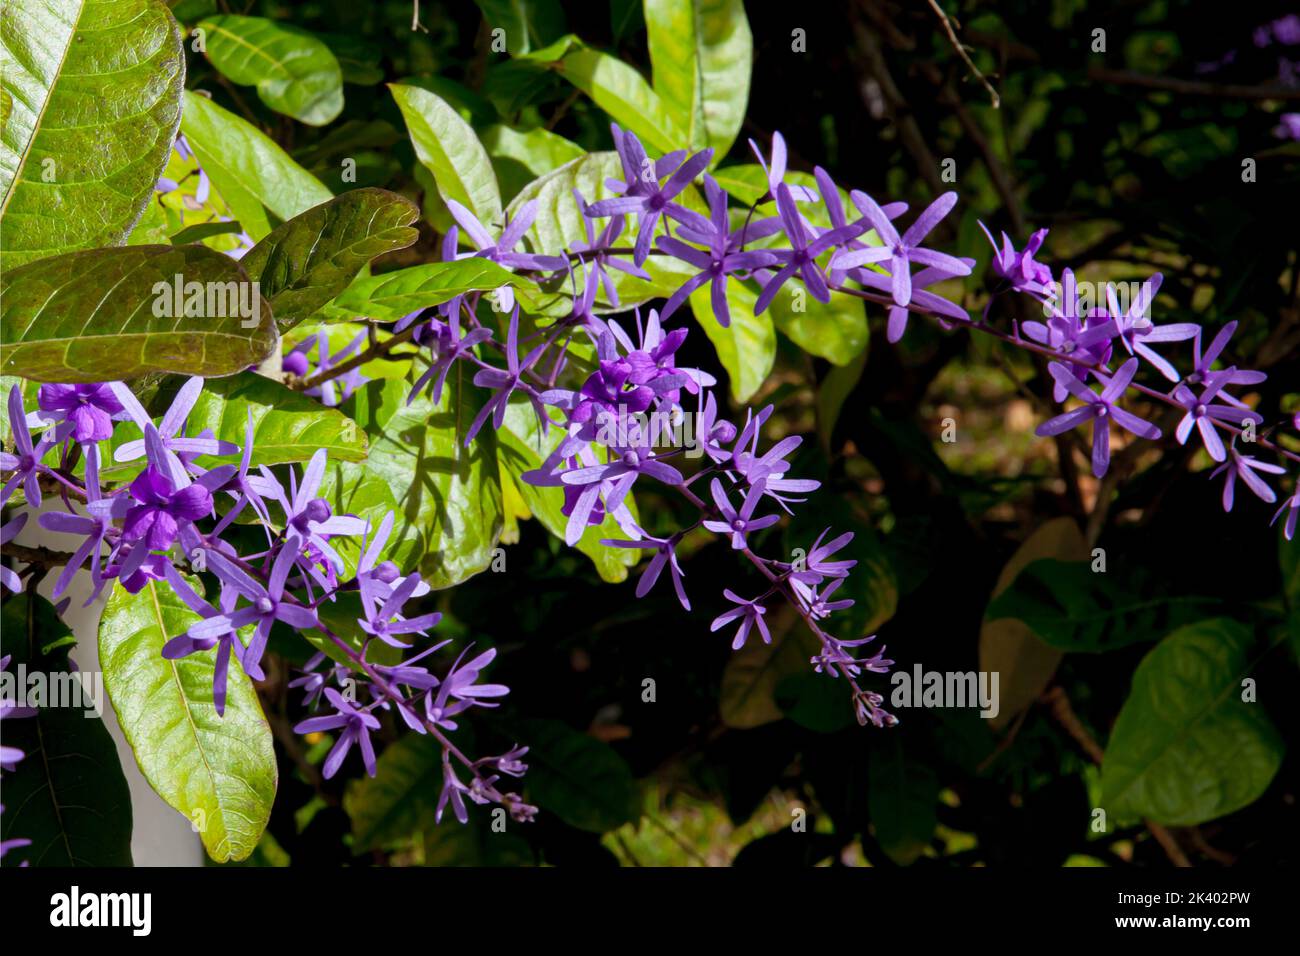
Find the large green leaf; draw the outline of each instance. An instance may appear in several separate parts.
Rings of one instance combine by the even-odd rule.
[[[554,535],[563,541],[568,519],[562,512],[564,501],[564,488],[536,486],[522,479],[524,472],[538,468],[565,435],[562,427],[552,427],[543,434],[530,404],[525,399],[509,403],[503,427],[497,434],[499,458],[529,510]],[[601,544],[602,539],[627,539],[613,516],[607,514],[600,525],[588,526],[575,547],[591,559],[602,579],[615,584],[627,578],[629,568],[637,562],[640,553],[634,549],[614,548]],[[626,501],[632,505],[631,495]]]
[[[1202,618],[1215,604],[1214,598],[1147,596],[1129,592],[1114,573],[1094,572],[1088,561],[1063,561],[1047,558],[1028,563],[1005,591],[991,601],[984,617],[987,622],[1009,617],[1022,621],[1046,643],[1066,651],[1100,652],[1140,642],[1159,639],[1181,625]]]
[[[389,87],[405,120],[418,160],[432,175],[443,198],[457,201],[471,210],[486,227],[498,222],[502,208],[496,177],[485,149],[472,128],[442,97],[422,87],[393,84]]]
[[[133,378],[150,372],[169,371],[209,376],[229,374],[259,362],[274,350],[275,334],[269,307],[237,261],[199,245],[182,246],[131,246],[69,253],[34,262],[5,273],[0,288],[0,342],[3,346],[3,372],[42,381],[81,382]],[[194,284],[203,294],[190,301],[191,291],[184,291],[180,302],[174,294],[176,283]],[[195,305],[199,314],[157,315],[157,311],[184,311]]]
[[[768,312],[756,316],[753,311],[759,295],[748,285],[733,279],[727,283],[727,300],[730,316],[729,326],[723,327],[713,313],[710,290],[707,283],[692,293],[689,301],[696,319],[714,346],[720,361],[728,373],[732,398],[741,405],[749,401],[767,379],[775,361],[776,335],[771,316]]]
[[[569,825],[585,830],[601,833],[616,829],[639,818],[641,811],[635,782],[628,764],[608,745],[555,720],[532,719],[521,722],[518,733],[520,740],[528,745],[528,774],[524,779],[528,798],[544,811],[549,811]]]
[[[490,29],[503,29],[507,52],[513,55],[525,54],[555,39],[564,32],[564,12],[558,0],[476,0]]]
[[[714,161],[722,160],[739,132],[747,104],[752,63],[752,39],[742,0],[648,0],[644,5],[649,52],[653,69],[654,89],[670,110],[676,126],[685,132],[685,144],[694,149],[715,148]]]
[[[15,849],[5,859],[6,866],[27,862],[35,866],[131,866],[132,804],[113,740],[99,717],[76,706],[41,706],[34,717],[6,719],[3,724],[3,744],[25,752],[15,772],[4,774],[3,799],[6,809],[0,817],[0,839],[26,838],[32,845]],[[31,592],[7,599],[0,614],[3,655],[13,655],[8,670],[15,674],[19,666],[46,675],[48,688],[67,687],[75,680],[67,656],[71,635],[49,602]],[[53,644],[59,645],[47,654],[41,650]]]
[[[686,137],[674,119],[670,108],[635,68],[618,58],[597,50],[578,45],[568,51],[558,63],[559,73],[588,96],[616,122],[634,133],[650,147],[663,154],[687,145]]]
[[[240,260],[250,276],[260,282],[262,294],[270,301],[278,327],[283,331],[304,320],[342,292],[375,257],[412,245],[418,238],[418,230],[411,225],[419,216],[415,205],[399,195],[381,189],[367,188],[348,192],[299,215],[277,227]]]
[[[771,622],[772,643],[765,643],[756,635],[752,635],[745,645],[729,657],[722,674],[719,703],[721,717],[727,726],[739,729],[749,729],[782,719],[786,715],[777,700],[776,689],[787,677],[808,671],[810,658],[818,651],[818,640],[801,624],[796,624],[793,612],[783,606],[777,619]]]
[[[295,162],[277,145],[257,128],[197,93],[186,91],[181,129],[216,190],[254,241],[263,239],[275,225],[268,213],[275,217],[276,222],[288,220],[332,198],[332,193],[318,180]]]
[[[488,568],[504,522],[494,429],[488,423],[467,449],[463,439],[482,402],[482,391],[469,383],[473,373],[463,361],[451,369],[439,404],[432,403],[426,390],[407,403],[410,382],[393,379],[368,383],[342,406],[369,435],[370,451],[365,463],[331,462],[320,493],[334,504],[337,513],[349,513],[371,520],[376,528],[388,512],[394,512],[397,520],[388,547],[389,557],[404,569],[416,565],[433,587],[449,587]],[[344,558],[354,560],[358,541],[339,545]]]
[[[1135,671],[1131,690],[1112,731],[1102,762],[1102,790],[1105,810],[1121,819],[1144,817],[1166,825],[1191,826],[1228,814],[1255,801],[1265,790],[1281,765],[1285,743],[1257,700],[1244,700],[1243,682],[1253,670],[1251,631],[1245,626],[1221,617],[1182,627],[1159,643],[1143,660]]]
[[[197,26],[206,32],[206,54],[216,69],[236,84],[256,87],[259,98],[271,109],[313,126],[325,125],[335,119],[343,109],[342,72],[339,63],[329,46],[307,31],[261,17],[232,15],[219,15],[202,20]]]
[[[508,285],[524,290],[535,288],[533,283],[484,258],[472,257],[448,262],[426,263],[356,280],[339,295],[334,305],[347,312],[389,322],[417,310],[444,303],[458,295],[473,291],[486,291]]]
[[[268,821],[277,786],[278,774],[271,733],[251,682],[232,658],[229,667],[225,716],[218,717],[213,702],[214,650],[173,661],[161,657],[162,646],[200,619],[171,589],[152,581],[134,596],[117,584],[100,618],[99,649],[105,685],[121,726],[144,776],[161,798],[197,827],[209,855],[218,862],[244,859],[253,851]]]
[[[33,260],[71,250],[123,244],[150,200],[176,134],[185,72],[180,34],[176,23],[159,0],[8,0],[0,17],[0,64],[6,108],[0,132],[0,213],[5,235],[0,266],[8,270]]]
[[[584,150],[575,143],[542,127],[521,131],[497,123],[484,131],[482,142],[488,153],[504,196],[510,198],[535,179],[567,163],[584,155]]]

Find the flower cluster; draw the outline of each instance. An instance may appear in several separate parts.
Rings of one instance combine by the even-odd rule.
[[[408,651],[439,623],[440,614],[413,610],[407,604],[431,591],[418,573],[404,573],[384,555],[394,522],[391,514],[375,528],[356,516],[338,513],[321,491],[327,468],[326,451],[318,450],[300,470],[254,465],[256,447],[251,409],[240,445],[203,432],[190,436],[187,422],[205,383],[196,376],[185,381],[157,423],[122,382],[83,386],[41,385],[36,409],[27,414],[18,385],[9,392],[8,407],[17,453],[3,458],[4,471],[12,472],[0,496],[2,506],[22,487],[27,504],[40,505],[43,487],[56,490],[64,509],[43,511],[36,519],[42,528],[77,541],[52,589],[57,599],[84,567],[89,573],[93,601],[106,586],[137,593],[153,582],[163,582],[195,614],[192,625],[166,642],[161,655],[170,660],[201,653],[214,655],[213,704],[224,715],[232,661],[253,680],[265,678],[263,660],[273,625],[282,624],[326,648],[336,664],[322,672],[326,654],[318,653],[297,685],[310,687],[306,705],[327,710],[298,724],[298,733],[338,732],[322,770],[333,777],[355,744],[367,773],[375,775],[376,759],[370,735],[386,712],[441,744],[448,768],[459,762],[470,783],[447,770],[444,795],[464,821],[463,798],[505,806],[516,820],[529,820],[536,811],[516,794],[496,787],[501,774],[521,776],[523,747],[497,757],[470,760],[446,734],[458,728],[452,717],[477,707],[492,707],[509,689],[480,679],[495,652],[490,649],[466,661],[468,647],[447,669],[434,671],[431,656],[450,642],[437,642],[392,666],[373,664],[366,653],[373,640]],[[362,610],[355,620],[323,613],[331,604],[343,607],[351,594]],[[352,571],[337,547],[343,539],[356,539],[360,556]],[[17,592],[25,583],[16,573],[7,570],[2,585]],[[8,542],[27,519],[24,514],[3,529]],[[6,767],[22,756],[5,750]],[[261,526],[251,537],[241,526]]]
[[[984,228],[995,254],[993,269],[1002,282],[993,295],[1019,291],[1043,306],[1044,321],[1024,321],[1007,341],[1029,347],[1050,359],[1047,369],[1054,383],[1054,399],[1062,404],[1074,399],[1079,403],[1037,426],[1039,436],[1056,436],[1090,424],[1092,473],[1099,479],[1110,470],[1112,424],[1135,437],[1154,441],[1165,436],[1162,428],[1124,407],[1125,400],[1168,405],[1179,413],[1172,437],[1180,445],[1199,444],[1216,464],[1209,477],[1223,479],[1222,507],[1231,512],[1237,479],[1265,503],[1276,503],[1278,494],[1261,475],[1285,475],[1297,456],[1259,434],[1265,419],[1229,389],[1262,383],[1267,374],[1224,361],[1238,322],[1228,322],[1206,342],[1207,330],[1187,322],[1154,323],[1151,307],[1164,278],[1158,273],[1139,284],[1123,302],[1118,285],[1108,282],[1100,296],[1086,296],[1072,271],[1066,268],[1057,279],[1050,268],[1034,259],[1046,237],[1046,230],[1036,231],[1023,251],[1017,252],[1004,232],[1000,246]],[[1300,486],[1274,514],[1274,523],[1286,516],[1283,527],[1288,540],[1294,536],[1300,501]],[[1184,372],[1154,347],[1190,341],[1191,361]],[[1273,455],[1277,462],[1261,461],[1244,451],[1252,443]],[[1135,380],[1144,367],[1159,376],[1154,387]]]

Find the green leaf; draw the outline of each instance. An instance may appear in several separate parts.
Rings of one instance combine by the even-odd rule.
[[[4,774],[3,797],[6,809],[0,817],[0,839],[26,838],[32,845],[12,850],[5,860],[6,867],[26,861],[35,866],[131,866],[132,804],[114,743],[99,716],[75,706],[44,706],[32,717],[3,721],[3,744],[25,752],[16,772]],[[70,691],[77,680],[66,657],[71,634],[48,601],[31,592],[9,598],[0,612],[3,655],[13,655],[7,673],[16,675],[19,665],[45,675],[47,691]],[[42,646],[54,645],[50,652],[42,652]]]
[[[182,245],[194,243],[210,238],[221,235],[237,234],[243,231],[240,223],[236,221],[223,222],[216,221],[200,223],[186,227],[168,238],[164,233],[163,239],[174,245]]]
[[[1121,819],[1143,817],[1165,825],[1193,826],[1232,812],[1253,802],[1265,791],[1281,764],[1286,744],[1257,701],[1244,699],[1243,682],[1253,670],[1251,630],[1223,617],[1188,625],[1172,633],[1146,655],[1134,673],[1132,689],[1116,721],[1102,761],[1102,793],[1106,811]]]
[[[764,383],[774,364],[776,348],[776,337],[771,315],[767,312],[756,316],[753,310],[759,295],[744,283],[730,279],[727,288],[727,301],[730,313],[730,325],[724,328],[713,314],[710,287],[706,284],[692,293],[689,300],[696,319],[714,346],[720,361],[728,373],[732,397],[739,404],[747,403]]]
[[[177,131],[185,70],[179,29],[164,5],[156,0],[8,0],[0,27],[0,73],[4,77],[5,115],[0,134],[0,216],[5,232],[0,269],[11,269],[40,258],[78,249],[124,244],[151,198]]]
[[[823,448],[827,450],[831,448],[833,433],[844,404],[857,386],[865,369],[867,353],[865,348],[845,366],[832,366],[818,386],[816,396],[817,429]]]
[[[742,0],[648,0],[644,5],[649,52],[653,69],[654,89],[670,110],[676,126],[686,132],[686,142],[693,149],[713,147],[715,164],[726,155],[741,128],[748,99],[752,61],[752,38]]]
[[[519,131],[498,123],[485,130],[482,139],[505,197],[513,197],[532,181],[585,154],[582,148],[565,138],[540,127],[525,131]]]
[[[523,480],[523,473],[538,468],[566,434],[561,427],[553,427],[542,433],[530,403],[521,399],[508,405],[503,427],[497,432],[500,460],[529,510],[551,534],[564,541],[568,518],[562,514],[564,491],[559,487],[541,487]],[[636,564],[640,555],[637,550],[611,547],[601,544],[602,539],[625,540],[626,536],[613,516],[607,514],[600,525],[589,525],[575,547],[591,559],[603,581],[618,583],[628,578],[629,568]],[[634,507],[629,494],[628,505]]]
[[[1102,652],[1135,643],[1159,639],[1179,626],[1202,617],[1217,600],[1203,597],[1147,597],[1126,591],[1113,574],[1092,571],[1090,562],[1041,559],[1028,564],[1016,577],[1012,585],[990,603],[985,615],[986,622],[1011,617],[1022,621],[1047,644],[1069,651]]]
[[[393,321],[417,310],[444,303],[458,295],[473,291],[486,291],[508,285],[525,290],[536,287],[533,283],[486,259],[472,257],[446,262],[426,263],[377,275],[359,278],[338,296],[335,305],[345,311],[383,321]]]
[[[805,351],[824,358],[836,365],[843,366],[853,361],[868,345],[868,328],[864,301],[854,296],[832,291],[830,303],[820,302],[807,293],[803,286],[787,283],[775,296],[768,310],[777,329]]]
[[[203,20],[197,28],[206,31],[206,53],[213,66],[228,79],[239,85],[256,87],[259,98],[268,108],[313,126],[322,126],[334,120],[343,109],[342,70],[331,48],[310,32],[261,17],[232,15],[218,15]]]
[[[0,371],[42,381],[80,382],[135,378],[150,372],[169,371],[208,376],[226,375],[262,361],[274,348],[274,330],[268,307],[238,262],[201,245],[181,246],[133,246],[68,253],[31,263],[5,273],[0,289],[0,342],[4,348]],[[197,283],[202,295],[177,301],[174,285]],[[182,312],[195,305],[201,314],[155,315],[155,311]]]
[[[443,785],[442,752],[440,745],[428,735],[407,734],[383,751],[377,762],[376,775],[349,783],[344,799],[344,807],[351,821],[355,849],[362,850],[392,846],[422,829],[435,827],[434,814],[437,799]],[[459,826],[453,816],[444,822],[449,827]]]
[[[499,222],[502,206],[497,181],[486,151],[472,128],[443,98],[428,90],[415,86],[390,84],[390,89],[406,123],[418,160],[432,174],[442,198],[455,200],[468,208],[486,227]]]
[[[868,763],[868,810],[876,840],[889,856],[901,864],[909,864],[920,856],[932,838],[937,822],[939,783],[934,769],[918,762],[906,755],[897,731],[886,733],[886,739],[872,747]]]
[[[332,193],[254,126],[193,91],[186,91],[181,129],[216,190],[254,241],[263,239],[273,227],[268,211],[279,221],[288,220],[332,198]]]
[[[116,584],[102,615],[99,630],[99,649],[105,684],[122,729],[144,776],[161,798],[197,827],[209,856],[219,862],[244,859],[252,852],[268,822],[277,787],[278,775],[271,734],[252,683],[233,658],[229,666],[225,716],[218,717],[213,702],[214,650],[170,662],[161,656],[163,645],[201,619],[169,587],[152,581],[134,596]]]
[[[673,118],[672,111],[636,69],[618,58],[581,45],[574,45],[558,63],[559,73],[589,97],[617,123],[634,133],[649,146],[664,154],[679,148],[685,143],[685,135]]]
[[[249,275],[260,282],[262,294],[269,299],[278,327],[284,331],[305,319],[341,293],[372,260],[380,255],[411,246],[420,234],[411,225],[418,217],[418,209],[408,200],[384,189],[366,188],[344,193],[278,226],[240,260]]]
[[[498,469],[495,430],[486,425],[467,449],[463,439],[482,402],[481,390],[471,385],[472,370],[458,362],[447,378],[440,403],[434,406],[425,390],[407,404],[410,383],[393,379],[368,383],[342,406],[368,434],[371,448],[365,463],[331,462],[320,492],[341,512],[369,519],[376,528],[390,510],[397,518],[389,545],[389,557],[404,568],[416,563],[431,587],[450,587],[487,568],[503,526],[502,496]],[[354,561],[359,541],[340,542],[340,553]],[[415,375],[424,368],[417,362]]]
[[[528,798],[543,810],[550,812],[569,825],[592,832],[603,833],[637,820],[641,813],[636,785],[627,763],[607,744],[574,730],[560,721],[533,719],[520,723],[518,738],[530,748],[527,757],[529,770],[524,780]]]
[[[503,29],[508,53],[514,55],[525,54],[550,42],[564,33],[564,12],[558,0],[476,0],[490,29]]]

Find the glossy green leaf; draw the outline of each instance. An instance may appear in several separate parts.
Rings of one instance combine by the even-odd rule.
[[[649,52],[653,69],[654,89],[670,110],[677,127],[685,132],[687,144],[693,149],[713,147],[715,163],[724,157],[740,130],[747,104],[752,63],[752,38],[742,0],[648,0],[644,5]]]
[[[185,69],[179,29],[163,3],[153,0],[9,0],[0,18],[0,66],[7,109],[0,137],[0,216],[5,236],[0,262],[3,269],[72,250],[124,244],[150,199],[177,131]]]
[[[1172,633],[1147,654],[1134,673],[1131,691],[1114,725],[1102,762],[1102,791],[1105,810],[1121,819],[1144,817],[1165,825],[1192,826],[1223,816],[1251,803],[1265,791],[1281,764],[1286,745],[1258,701],[1247,696],[1242,683],[1254,670],[1254,640],[1248,627],[1223,617],[1188,625]]]
[[[1046,643],[1067,651],[1100,652],[1139,642],[1157,640],[1182,625],[1199,619],[1211,610],[1216,600],[1208,597],[1150,597],[1129,591],[1113,573],[1093,572],[1090,562],[1043,559],[1032,562],[1019,573],[1009,588],[991,601],[985,615],[986,622],[1008,617],[1021,620]]]
[[[685,135],[674,119],[670,108],[634,67],[614,56],[577,44],[565,54],[558,64],[558,71],[562,76],[588,96],[618,124],[636,134],[648,146],[664,154],[680,148],[686,143]]]
[[[210,856],[218,862],[244,859],[252,852],[268,822],[279,778],[270,731],[252,684],[234,659],[229,663],[226,712],[219,718],[213,703],[213,673],[216,649],[171,662],[160,655],[164,644],[201,619],[164,583],[150,582],[135,596],[116,584],[100,620],[99,649],[105,684],[122,729],[144,776],[162,799],[187,818],[198,831]]]
[[[389,557],[402,567],[417,566],[433,588],[450,587],[487,568],[503,527],[503,513],[495,434],[489,423],[466,449],[463,439],[483,400],[481,391],[469,383],[473,372],[460,362],[450,372],[439,404],[433,404],[425,390],[407,405],[410,383],[400,379],[368,383],[341,406],[368,434],[370,451],[365,463],[331,462],[321,492],[336,508],[336,513],[351,513],[379,524],[390,510],[397,518],[389,546]],[[344,557],[354,561],[358,541],[339,545]]]
[[[808,353],[824,358],[836,365],[848,365],[865,349],[868,341],[868,328],[864,300],[847,294],[832,291],[830,303],[823,303],[809,295],[801,284],[787,283],[775,296],[769,308],[775,327]]]
[[[641,811],[635,782],[628,764],[608,745],[555,720],[531,719],[519,724],[519,739],[530,748],[526,759],[530,769],[524,779],[527,798],[541,809],[580,829],[601,833],[616,829],[639,818]]]
[[[417,158],[432,175],[443,198],[456,200],[473,212],[484,225],[490,228],[499,222],[502,206],[498,185],[488,155],[473,129],[443,98],[428,90],[415,86],[391,84],[390,89],[406,123]]]
[[[568,519],[562,512],[565,491],[559,487],[543,487],[531,484],[521,477],[526,472],[538,468],[564,436],[563,428],[553,427],[543,434],[530,404],[525,399],[509,403],[502,430],[498,430],[499,458],[529,510],[553,535],[563,541]],[[601,579],[613,583],[624,581],[640,556],[638,550],[609,547],[600,543],[602,539],[625,540],[626,536],[611,515],[606,515],[601,525],[589,525],[575,547],[591,559]]]
[[[564,12],[558,0],[476,0],[483,13],[484,20],[490,30],[499,29],[504,30],[505,52],[513,55],[526,54],[550,42],[565,32]]]
[[[580,158],[585,154],[583,148],[565,138],[539,126],[524,132],[497,123],[483,132],[482,142],[489,156],[504,197],[511,198],[534,180],[573,160]]]
[[[758,295],[749,285],[730,279],[727,289],[727,299],[730,315],[730,325],[724,328],[713,314],[710,289],[707,284],[691,294],[689,301],[697,322],[714,345],[719,360],[728,373],[732,398],[740,404],[748,402],[767,379],[775,361],[776,335],[770,314],[754,315]]]
[[[25,838],[32,844],[11,850],[3,865],[66,866],[114,867],[131,865],[132,803],[113,740],[100,718],[91,709],[74,706],[47,706],[44,701],[35,716],[3,721],[4,746],[17,748],[26,754],[13,773],[5,771],[3,786],[4,813],[0,815],[0,839]],[[0,639],[4,656],[12,656],[5,673],[17,676],[21,664],[29,676],[34,672],[45,674],[47,693],[78,693],[71,685],[80,679],[73,674],[67,656],[71,634],[48,601],[30,592],[8,598],[0,611]],[[41,649],[55,645],[48,653]]]
[[[393,321],[419,309],[441,304],[459,295],[473,291],[486,291],[509,285],[522,290],[533,288],[533,283],[486,259],[473,257],[447,262],[432,262],[358,279],[339,295],[334,305],[347,312],[383,321]]]
[[[237,261],[201,245],[181,246],[133,246],[69,253],[41,260],[7,272],[0,287],[0,341],[3,345],[3,372],[42,381],[81,382],[133,378],[150,372],[169,371],[209,376],[226,375],[262,361],[274,348],[274,329],[269,309]],[[175,292],[176,283],[199,283],[178,302]],[[185,310],[200,314],[157,315]]]
[[[352,824],[353,839],[358,850],[390,846],[410,836],[418,830],[435,827],[434,812],[438,796],[443,786],[442,749],[430,736],[407,734],[382,752],[378,760],[376,775],[350,783],[345,794],[344,807]],[[460,826],[450,813],[443,824],[451,827]]]
[[[336,118],[343,109],[343,75],[338,61],[329,46],[308,31],[261,17],[233,15],[218,15],[202,20],[197,28],[205,31],[206,55],[216,69],[237,85],[255,86],[259,98],[268,108],[313,126],[322,126]]]
[[[418,217],[418,209],[407,199],[382,189],[368,188],[347,192],[278,226],[240,260],[250,276],[260,282],[262,294],[269,300],[278,326],[283,332],[315,312],[341,293],[375,257],[412,245],[418,238],[418,230],[411,225]]]
[[[318,180],[295,162],[274,142],[251,124],[195,92],[186,91],[181,129],[216,190],[255,242],[264,238],[277,222],[288,220],[332,198],[332,193]]]

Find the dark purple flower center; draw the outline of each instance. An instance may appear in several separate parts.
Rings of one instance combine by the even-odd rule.
[[[272,613],[275,609],[275,603],[268,597],[264,596],[258,598],[255,603],[257,610],[264,615]]]
[[[629,450],[624,453],[622,457],[622,462],[630,468],[637,468],[640,463],[639,455],[634,451]]]
[[[1197,404],[1194,410],[1196,417],[1202,417],[1207,413],[1207,408],[1205,404]]]

